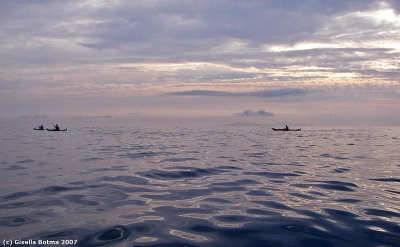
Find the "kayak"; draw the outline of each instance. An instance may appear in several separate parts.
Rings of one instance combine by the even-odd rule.
[[[272,128],[273,131],[301,131],[301,128],[297,129],[288,129],[284,128],[282,129]]]
[[[282,129],[272,128],[273,131],[301,131],[301,128],[297,129],[288,129],[284,128]]]
[[[45,129],[37,128],[32,128],[35,130],[43,130]]]
[[[67,131],[67,127],[66,129],[58,129],[60,130],[52,129],[45,129],[48,131]]]

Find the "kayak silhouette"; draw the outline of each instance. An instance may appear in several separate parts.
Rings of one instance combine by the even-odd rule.
[[[67,128],[63,129],[50,129],[46,128],[47,131],[67,131]]]
[[[38,128],[32,128],[35,130],[44,130],[44,129],[43,125],[39,125]]]
[[[54,128],[55,129],[48,129],[47,127],[47,131],[67,131],[67,128],[63,129],[60,129],[58,125],[59,124],[53,124]]]
[[[301,128],[297,129],[288,129],[284,128],[282,129],[276,128],[272,128],[273,131],[301,131]]]

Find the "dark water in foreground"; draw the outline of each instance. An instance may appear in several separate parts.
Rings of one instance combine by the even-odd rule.
[[[164,129],[128,128],[77,128],[61,133],[26,130],[17,132],[7,129],[0,129],[0,234],[1,239],[44,240],[78,240],[76,246],[341,246],[400,246],[400,128],[354,129],[306,129],[300,132],[274,132],[262,127],[219,127],[215,128],[176,128]]]

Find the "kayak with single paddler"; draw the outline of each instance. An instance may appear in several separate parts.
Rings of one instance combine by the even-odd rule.
[[[272,128],[273,131],[301,131],[301,128],[297,129],[285,129],[287,128],[280,129],[276,128]]]

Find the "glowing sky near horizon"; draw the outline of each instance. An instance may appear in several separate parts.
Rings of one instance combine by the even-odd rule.
[[[185,0],[108,1],[94,0],[5,0],[0,2],[0,110],[1,116],[37,115],[113,115],[133,113],[149,116],[232,116],[261,121],[290,121],[298,123],[344,124],[369,121],[374,125],[400,125],[400,2],[393,0],[382,1],[370,0],[327,0],[282,1],[208,0],[199,1]],[[247,112],[267,112],[272,114],[241,114]]]

